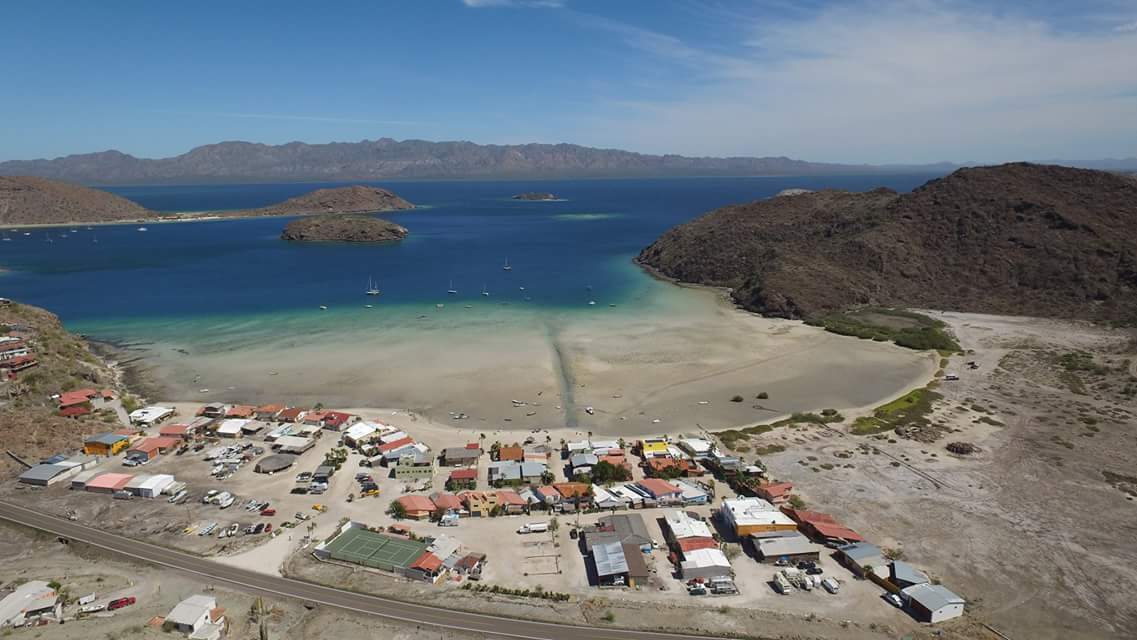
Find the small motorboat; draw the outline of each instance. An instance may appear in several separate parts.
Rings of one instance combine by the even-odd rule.
[[[148,231],[147,227],[143,226],[137,228],[137,231],[141,232],[145,232]]]
[[[481,295],[483,296],[487,296],[487,298],[490,294],[487,289],[486,285],[483,285],[483,290],[481,291]]]
[[[449,294],[453,295],[458,293],[458,292],[454,287],[452,279],[449,284],[449,288],[447,292]]]
[[[321,310],[326,310],[329,308],[325,305],[320,305],[319,308]]]

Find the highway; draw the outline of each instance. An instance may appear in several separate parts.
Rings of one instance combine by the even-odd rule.
[[[708,640],[701,636],[548,623],[451,610],[363,594],[228,566],[215,561],[99,530],[80,523],[52,516],[8,502],[0,501],[0,519],[94,546],[129,558],[196,575],[215,585],[227,585],[239,591],[262,596],[295,598],[302,601],[380,617],[405,623],[466,632],[480,633],[490,637],[515,638],[532,640]]]

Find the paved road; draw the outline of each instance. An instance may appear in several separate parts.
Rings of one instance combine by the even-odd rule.
[[[543,640],[706,640],[696,636],[545,623],[449,610],[361,594],[228,566],[211,560],[106,532],[0,500],[0,520],[5,520],[94,546],[138,560],[206,577],[210,583],[233,585],[240,591],[259,595],[292,597],[300,600],[409,623],[484,634],[488,636]]]

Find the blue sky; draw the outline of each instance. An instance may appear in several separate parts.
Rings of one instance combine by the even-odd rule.
[[[998,161],[1020,159],[1083,159],[1137,155],[1137,0],[1069,2],[986,3],[957,0],[864,1],[770,0],[745,1],[431,0],[376,2],[71,2],[15,0],[5,3],[0,49],[4,62],[0,94],[0,161],[115,149],[143,157],[163,157],[222,140],[331,142],[392,137],[489,143],[562,142],[685,155],[782,155],[821,161],[862,162]]]

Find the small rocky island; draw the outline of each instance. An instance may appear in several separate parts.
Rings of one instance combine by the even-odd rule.
[[[526,192],[512,196],[512,199],[518,200],[535,201],[545,201],[556,200],[558,199],[554,194],[545,192]]]
[[[281,239],[291,241],[356,242],[388,242],[401,240],[408,235],[408,230],[402,226],[386,220],[363,215],[318,215],[301,218],[291,222],[282,230]]]

